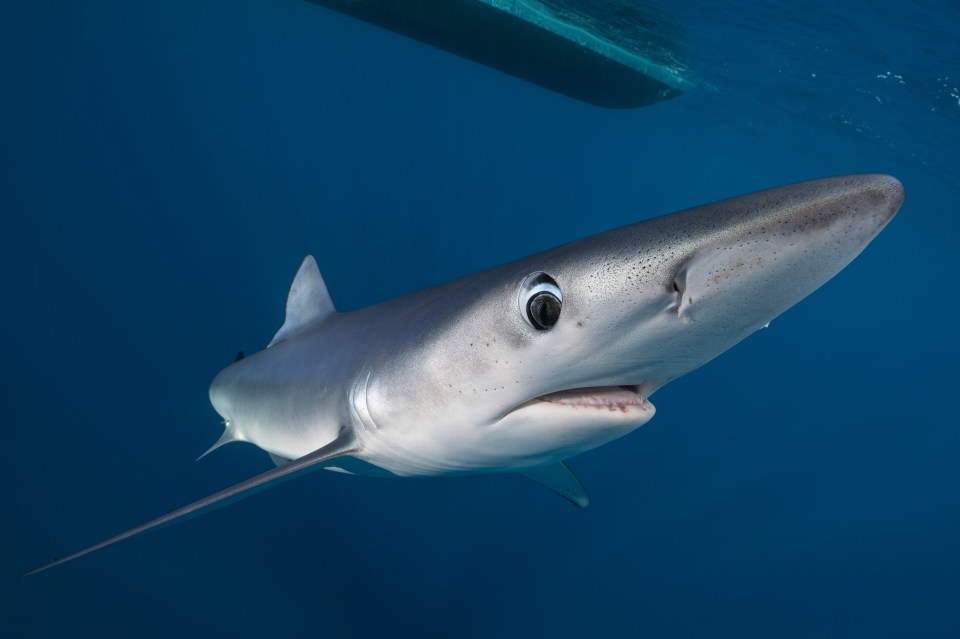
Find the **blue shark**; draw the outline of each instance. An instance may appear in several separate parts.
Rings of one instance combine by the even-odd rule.
[[[904,187],[894,178],[882,175],[853,175],[798,183],[721,201],[612,230],[367,308],[337,313],[313,257],[304,259],[289,290],[283,324],[263,351],[237,360],[215,377],[210,388],[210,400],[224,422],[224,432],[211,450],[229,442],[250,442],[267,452],[278,466],[250,479],[27,573],[33,574],[142,533],[212,509],[303,474],[321,469],[352,474],[403,477],[514,472],[527,476],[581,507],[590,503],[586,491],[565,461],[634,431],[655,416],[651,396],[666,384],[705,364],[756,331],[836,275],[885,227],[902,205]]]

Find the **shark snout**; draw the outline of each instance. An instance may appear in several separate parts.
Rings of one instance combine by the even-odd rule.
[[[866,174],[868,175],[850,176],[847,187],[855,200],[853,214],[861,214],[865,216],[874,218],[877,223],[884,225],[898,212],[904,199],[904,188],[901,182],[892,176],[880,174]]]
[[[823,184],[819,193],[815,191],[793,209],[787,208],[776,222],[801,242],[807,236],[811,244],[819,242],[835,247],[837,252],[847,251],[852,253],[844,264],[848,263],[877,235],[899,210],[904,198],[904,186],[895,178],[887,175],[867,174],[818,181],[813,184]]]
[[[788,187],[758,194],[742,203],[749,212],[718,238],[702,243],[677,270],[673,286],[678,292],[678,315],[694,320],[708,320],[742,330],[759,328],[826,282],[852,261],[895,215],[903,200],[903,186],[894,178],[883,175],[864,175],[828,179],[806,184],[804,189]]]

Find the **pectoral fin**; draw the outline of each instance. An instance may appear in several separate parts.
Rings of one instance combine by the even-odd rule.
[[[564,462],[526,469],[519,473],[533,481],[550,489],[579,507],[585,507],[589,505],[589,497],[585,489],[579,480]]]
[[[185,518],[198,516],[214,509],[234,502],[282,482],[321,468],[320,464],[334,458],[349,455],[358,451],[359,447],[352,432],[344,429],[333,442],[303,457],[261,474],[115,536],[67,556],[50,562],[24,574],[28,576],[40,572],[145,532],[172,524]]]

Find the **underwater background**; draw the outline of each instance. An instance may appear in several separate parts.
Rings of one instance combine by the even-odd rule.
[[[1,9],[0,273],[3,295],[2,553],[0,559],[0,637],[318,636],[960,637],[960,420],[957,416],[957,279],[960,274],[960,6],[955,2],[653,2],[672,22],[671,40],[695,89],[649,108],[616,112],[583,104],[299,0],[155,2],[33,0]],[[286,290],[304,254],[314,254],[339,311],[356,309],[610,228],[714,200],[790,182],[852,172],[890,172],[906,185],[903,210],[855,262],[818,291],[730,352],[655,394],[657,418],[631,435],[571,461],[593,500],[583,511],[517,475],[387,481],[319,472],[198,519],[130,541],[27,579],[21,573],[272,467],[264,452],[238,443],[195,462],[222,430],[206,396],[210,380],[238,351],[259,351],[282,321]]]

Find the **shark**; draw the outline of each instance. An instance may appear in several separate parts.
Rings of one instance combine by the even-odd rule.
[[[739,196],[611,230],[366,308],[340,313],[335,308],[313,256],[302,261],[287,295],[284,322],[263,351],[241,356],[213,379],[208,395],[224,423],[223,434],[206,454],[229,442],[249,442],[268,452],[276,467],[205,498],[26,573],[31,575],[129,538],[211,510],[302,475],[322,469],[341,473],[398,477],[498,473],[520,473],[583,508],[590,502],[586,490],[565,461],[631,433],[655,416],[651,396],[666,384],[705,364],[758,330],[836,275],[866,247],[897,213],[905,196],[901,182],[887,175],[867,174],[818,179]]]

